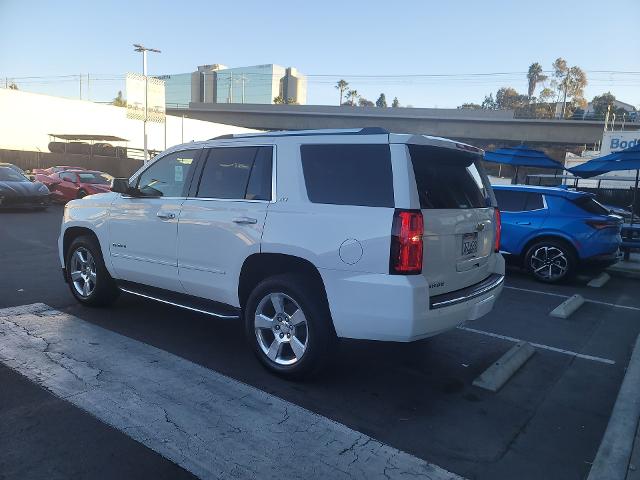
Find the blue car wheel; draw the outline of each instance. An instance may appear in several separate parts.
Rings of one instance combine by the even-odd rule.
[[[527,252],[525,259],[525,266],[529,272],[536,280],[547,283],[557,283],[565,280],[571,277],[575,271],[576,261],[575,256],[570,247],[563,242],[551,240],[543,240],[532,245]]]

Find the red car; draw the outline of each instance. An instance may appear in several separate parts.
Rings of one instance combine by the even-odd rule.
[[[86,170],[82,167],[66,166],[54,166],[44,169],[33,169],[31,173],[34,175],[45,175],[49,176],[63,171],[70,170]]]
[[[36,175],[36,179],[46,185],[51,192],[51,201],[66,202],[70,200],[81,198],[88,195],[107,192],[111,190],[111,185],[112,177],[104,172],[84,170],[65,170],[48,176],[44,175]]]

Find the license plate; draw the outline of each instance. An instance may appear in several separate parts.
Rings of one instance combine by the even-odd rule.
[[[477,253],[478,245],[478,236],[477,231],[473,233],[468,233],[463,235],[462,244],[462,256],[466,256],[473,255]]]

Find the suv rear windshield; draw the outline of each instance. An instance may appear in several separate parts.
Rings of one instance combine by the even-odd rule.
[[[301,152],[303,172],[309,200],[314,203],[379,207],[394,207],[393,182],[389,144],[323,144],[321,145],[301,145]]]
[[[572,201],[575,202],[574,203],[587,212],[592,214],[601,215],[607,215],[610,213],[609,210],[593,198],[585,195]]]
[[[476,165],[477,155],[438,147],[418,145],[408,145],[416,181],[420,203],[422,209],[460,209],[481,208],[492,205],[483,183],[481,175]]]

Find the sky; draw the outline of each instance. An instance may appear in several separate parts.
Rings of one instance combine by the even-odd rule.
[[[76,1],[0,0],[0,79],[13,78],[21,89],[68,96],[80,95],[79,74],[91,74],[90,93],[92,100],[108,100],[124,89],[123,73],[141,71],[141,57],[133,51],[133,42],[162,50],[161,54],[149,54],[149,74],[156,75],[195,71],[197,65],[219,63],[232,67],[272,63],[295,67],[309,77],[308,104],[338,104],[335,82],[344,77],[362,96],[374,101],[382,91],[390,102],[396,95],[403,106],[453,108],[465,102],[481,102],[485,95],[507,85],[526,93],[526,68],[537,61],[547,70],[558,56],[586,71],[589,83],[584,95],[587,99],[609,90],[621,100],[640,108],[640,43],[636,24],[640,14],[640,0],[541,0],[533,2],[491,0],[321,1],[218,1],[214,0],[152,1]],[[84,99],[87,95],[86,78],[82,86]]]

